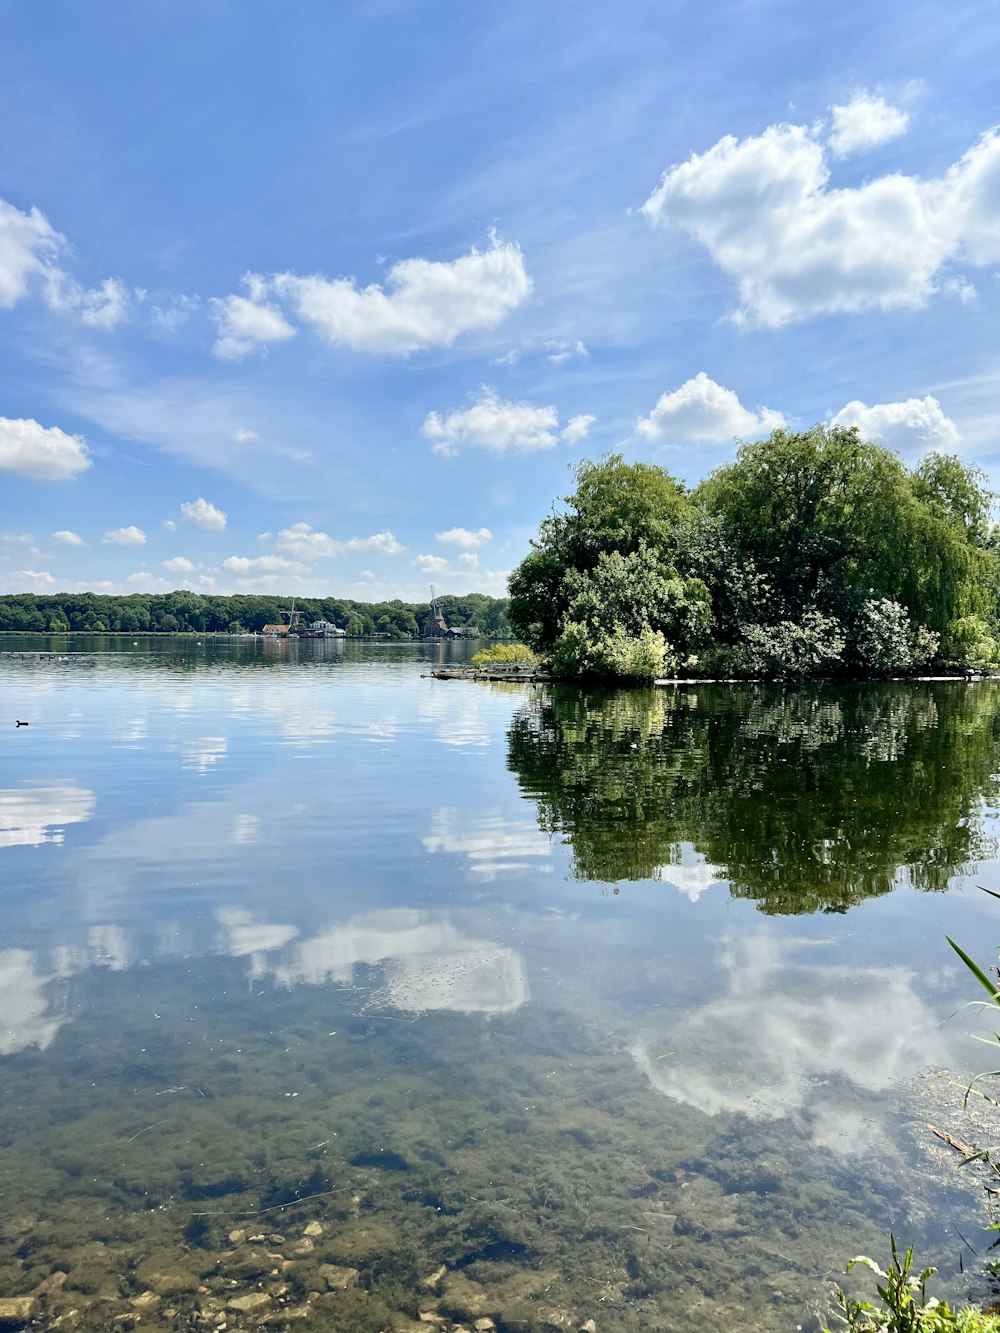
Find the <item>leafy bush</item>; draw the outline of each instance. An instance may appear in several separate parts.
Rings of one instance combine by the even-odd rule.
[[[494,663],[533,666],[538,664],[539,658],[528,646],[519,643],[514,644],[498,644],[492,647],[478,651],[472,658],[472,664],[475,668],[479,669]]]
[[[608,634],[594,636],[586,625],[571,620],[566,626],[555,646],[552,656],[553,669],[556,675],[647,680],[662,676],[675,669],[677,662],[676,655],[670,650],[662,633],[645,627],[633,636],[618,625]]]
[[[971,615],[953,622],[949,627],[946,639],[946,655],[950,661],[973,670],[988,670],[997,666],[1000,661],[1000,647],[991,633],[988,623],[982,617]]]
[[[869,673],[883,675],[906,671],[925,664],[936,655],[940,636],[923,626],[912,627],[907,609],[896,601],[886,598],[869,598],[861,603],[854,616],[849,639],[849,658],[853,664]]]
[[[680,578],[672,567],[658,563],[653,552],[645,545],[628,555],[615,552],[601,554],[594,568],[585,573],[570,569],[563,580],[568,607],[565,621],[584,624],[596,641],[613,635],[620,629],[628,636],[638,637],[646,630],[657,631],[672,643],[688,648],[700,642],[708,629],[710,617],[710,598],[701,580]]]
[[[743,628],[743,644],[740,656],[742,666],[749,674],[788,679],[799,679],[832,672],[842,665],[846,637],[841,621],[814,610],[806,612],[798,622],[785,620],[773,625],[748,625]]]

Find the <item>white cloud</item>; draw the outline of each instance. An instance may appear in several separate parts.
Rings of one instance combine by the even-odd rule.
[[[175,585],[169,581],[145,571],[139,571],[128,575],[125,581],[131,591],[144,592],[162,592],[174,590]]]
[[[92,466],[84,440],[79,436],[69,435],[56,427],[44,427],[33,419],[11,419],[0,416],[0,471],[7,471],[23,477],[40,480],[65,480],[74,477]]]
[[[500,454],[508,450],[527,452],[552,448],[557,444],[558,414],[555,406],[538,407],[528,403],[501,400],[495,389],[484,385],[479,395],[467,408],[453,410],[443,419],[435,410],[429,413],[422,428],[423,435],[433,442],[433,452],[446,456],[454,456],[465,445],[483,448]]]
[[[735,392],[716,383],[702,371],[675,390],[662,394],[648,416],[637,421],[636,433],[648,441],[674,443],[725,443],[736,437],[750,438],[766,434],[786,424],[781,413],[765,407],[752,412],[742,404]]]
[[[198,566],[186,557],[181,556],[177,556],[162,562],[162,567],[172,573],[191,573],[195,572]]]
[[[492,540],[493,534],[489,528],[482,527],[475,532],[461,527],[456,527],[435,534],[436,541],[443,544],[452,544],[466,551],[479,549]]]
[[[587,414],[578,414],[570,419],[560,435],[567,444],[575,444],[580,442],[588,435],[590,428],[596,420],[595,416]]]
[[[144,531],[133,524],[128,526],[106,532],[102,541],[122,545],[144,545],[147,539]]]
[[[372,552],[391,556],[403,552],[405,548],[397,541],[391,531],[387,530],[367,537],[356,537],[345,540],[338,540],[326,533],[317,531],[308,523],[297,523],[279,532],[276,542],[277,548],[301,559],[314,559],[336,556],[348,551]]]
[[[232,431],[231,438],[238,443],[245,443],[253,440],[257,438],[257,432],[251,429],[242,427],[238,427]]]
[[[588,359],[589,351],[582,341],[577,339],[571,342],[551,341],[547,344],[549,350],[546,359],[552,364],[563,364],[574,358],[581,359]]]
[[[36,273],[46,273],[49,260],[65,246],[65,239],[53,229],[44,214],[35,207],[26,213],[0,198],[0,307],[11,308],[26,294],[29,278]]]
[[[232,555],[223,561],[223,568],[231,572],[244,574],[295,573],[303,574],[309,572],[309,567],[301,562],[290,560],[280,556],[263,556],[252,558]]]
[[[925,180],[897,172],[845,189],[829,189],[829,169],[818,130],[792,125],[776,125],[742,141],[727,135],[706,152],[668,170],[641,210],[652,226],[680,226],[703,245],[717,265],[737,283],[741,304],[736,321],[775,327],[820,314],[921,307],[938,288],[937,275],[949,259],[982,266],[1000,260],[1000,230],[996,222],[1000,174],[1000,131],[991,130],[939,179]]]
[[[961,275],[955,275],[946,279],[941,285],[941,290],[956,296],[964,304],[976,298],[978,294],[974,285]]]
[[[56,581],[51,574],[45,571],[20,570],[4,577],[5,584],[10,585],[9,591],[36,591],[40,592],[53,589]]]
[[[440,574],[448,570],[449,564],[447,558],[429,554],[417,555],[411,563],[425,574]]]
[[[119,278],[107,278],[98,287],[80,293],[81,322],[94,327],[112,331],[125,317],[128,310],[128,292]]]
[[[319,276],[301,277],[288,273],[276,275],[272,287],[293,304],[299,317],[315,326],[329,342],[362,351],[402,355],[433,346],[450,346],[460,334],[472,330],[492,328],[528,297],[532,285],[519,248],[493,235],[487,251],[473,250],[450,263],[413,258],[396,263],[389,271],[385,288],[375,283],[360,290],[354,279],[326,279]]]
[[[855,152],[880,145],[902,135],[908,127],[909,117],[907,113],[887,103],[883,97],[862,92],[845,105],[835,105],[831,108],[833,128],[829,136],[829,144],[835,156],[843,158]]]
[[[479,564],[479,556],[474,552],[465,552],[458,557],[457,565],[460,571],[466,572],[470,572],[478,570]]]
[[[221,531],[225,529],[227,524],[227,514],[203,498],[199,498],[194,501],[181,503],[180,512],[185,519],[207,530],[216,531]]]
[[[291,326],[277,307],[262,301],[268,287],[264,280],[253,274],[246,274],[243,280],[251,294],[250,299],[236,295],[213,299],[211,303],[219,335],[213,347],[214,354],[223,361],[240,359],[260,346],[289,339],[295,335],[296,330]]]
[[[403,552],[406,548],[397,541],[391,531],[386,530],[363,538],[359,537],[351,538],[343,543],[345,550],[375,553],[387,555],[395,555]]]
[[[82,537],[78,534],[70,530],[60,530],[52,533],[53,540],[62,544],[73,546],[80,546],[84,545]]]
[[[85,289],[52,262],[67,246],[66,238],[55,230],[41,211],[36,208],[24,212],[0,198],[0,307],[11,308],[27,294],[30,280],[34,274],[41,278],[43,298],[51,310],[79,310],[81,321],[91,326],[112,330],[126,314],[129,297],[124,285],[118,278],[109,278],[93,289]]]
[[[150,323],[156,329],[165,333],[172,333],[185,324],[201,303],[197,297],[182,294],[170,300],[168,304],[154,306],[150,313]]]
[[[857,426],[863,438],[875,441],[906,455],[930,449],[954,449],[959,441],[959,432],[954,422],[945,415],[937,399],[928,395],[921,399],[913,398],[903,401],[866,406],[863,402],[855,400],[847,404],[832,419],[832,425]]]

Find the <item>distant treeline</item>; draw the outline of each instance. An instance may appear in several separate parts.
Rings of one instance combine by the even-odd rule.
[[[22,594],[0,595],[0,631],[35,632],[176,632],[225,633],[258,632],[267,624],[286,623],[293,598],[249,595],[207,596],[181,589],[172,593],[116,596],[87,593]],[[420,637],[425,633],[430,614],[429,605],[399,601],[368,603],[336,598],[312,599],[297,598],[294,605],[305,625],[324,618],[353,637],[387,636],[391,638]],[[508,636],[507,600],[474,593],[463,596],[442,595],[438,601],[450,628],[476,627],[487,636]]]

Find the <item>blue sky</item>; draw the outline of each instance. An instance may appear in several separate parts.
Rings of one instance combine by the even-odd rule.
[[[276,5],[256,0],[174,0],[73,4],[0,6],[0,590],[268,591],[374,599],[426,597],[426,587],[498,593],[553,499],[571,486],[568,465],[614,448],[695,481],[735,453],[734,440],[835,419],[856,424],[913,460],[928,448],[958,449],[999,483],[1000,293],[1000,15],[993,4],[592,3],[347,0]]]

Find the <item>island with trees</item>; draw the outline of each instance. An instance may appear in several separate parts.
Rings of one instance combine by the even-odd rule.
[[[613,456],[578,464],[575,490],[543,523],[530,552],[510,576],[510,621],[516,634],[563,678],[647,679],[672,675],[801,679],[816,677],[902,675],[938,666],[989,672],[998,664],[998,594],[1000,590],[1000,531],[991,519],[992,495],[981,472],[956,457],[931,452],[911,469],[886,447],[862,440],[857,430],[821,425],[800,434],[777,429],[768,439],[741,445],[736,458],[690,489],[660,467]]]

